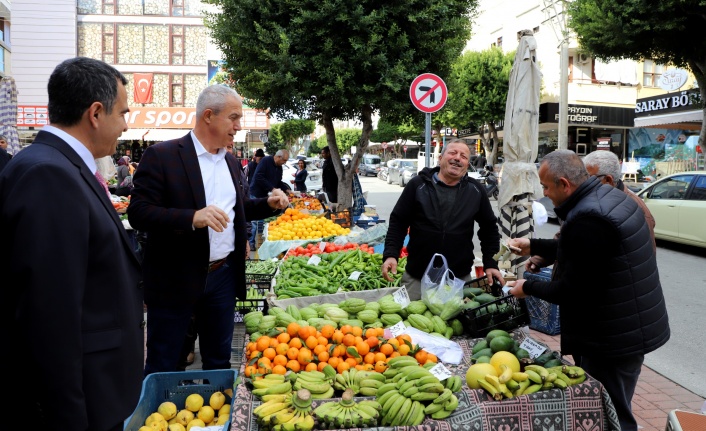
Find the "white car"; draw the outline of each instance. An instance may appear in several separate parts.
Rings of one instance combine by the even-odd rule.
[[[322,170],[316,167],[312,161],[306,160],[306,169],[308,174],[305,183],[307,189],[307,193],[320,191],[322,188]],[[294,189],[294,184],[290,182],[294,179],[294,175],[297,171],[297,167],[298,160],[295,159],[290,160],[282,166],[283,172],[282,181],[289,185],[292,190]]]

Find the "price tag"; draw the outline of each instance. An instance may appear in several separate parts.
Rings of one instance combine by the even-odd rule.
[[[358,279],[362,273],[363,272],[358,271],[354,271],[353,274],[352,272],[348,278],[351,280],[355,280],[354,281],[358,280]]]
[[[323,241],[319,243],[319,249],[323,252],[327,244],[328,243]]]
[[[318,265],[321,261],[321,258],[317,255],[312,255],[307,262],[309,265],[318,266]]]
[[[403,309],[404,308],[407,307],[410,303],[410,299],[409,297],[405,286],[403,286],[399,289],[394,293],[393,292],[393,297],[394,301],[401,305]]]
[[[305,206],[309,206],[310,204],[310,202],[306,201],[304,203]]]
[[[531,338],[527,338],[520,344],[520,348],[521,348],[527,351],[532,359],[536,358],[546,351],[546,347],[540,344]]]
[[[440,381],[443,381],[450,377],[453,374],[441,363],[439,363],[433,367],[429,369],[432,375],[436,376]]]
[[[502,291],[504,295],[505,296],[509,295],[509,291],[511,290],[513,286],[504,286],[502,289]]]
[[[406,327],[403,321],[401,321],[396,324],[388,328],[394,337],[396,337],[402,334],[406,329]]]

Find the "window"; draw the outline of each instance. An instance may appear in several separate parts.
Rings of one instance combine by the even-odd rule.
[[[665,69],[665,66],[657,63],[652,60],[646,60],[643,64],[643,87],[658,87],[658,82],[662,74]]]
[[[497,47],[502,48],[502,37],[498,37],[497,40],[497,44],[496,42]]]
[[[701,175],[703,176],[699,176],[693,190],[692,191],[690,197],[691,200],[695,200],[706,201],[706,176]]]
[[[676,176],[655,186],[651,193],[650,197],[654,199],[683,199],[690,183],[693,179],[693,175],[685,175],[681,176]]]

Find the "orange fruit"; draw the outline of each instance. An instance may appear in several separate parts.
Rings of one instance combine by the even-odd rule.
[[[426,363],[428,355],[428,354],[425,350],[421,349],[420,349],[414,356],[420,364],[422,364]]]
[[[321,335],[328,339],[331,339],[336,330],[332,325],[324,325],[321,329]]]
[[[328,364],[332,366],[335,369],[337,369],[338,364],[339,364],[343,361],[338,357],[330,357],[328,361]]]
[[[400,356],[400,353],[396,351],[395,351],[391,353],[392,354],[388,356],[391,358],[392,358]]]
[[[262,352],[263,351],[267,348],[269,347],[270,337],[266,336],[262,336],[256,341],[257,345],[257,350]]]
[[[398,340],[396,338],[392,338],[388,340],[388,344],[392,345],[395,350],[397,350],[400,344]]]
[[[379,340],[376,336],[373,336],[366,338],[365,342],[368,344],[371,349],[372,349],[378,346],[379,344]]]
[[[325,351],[327,350],[325,345],[319,344],[313,348],[313,352],[315,355],[319,355],[320,353]]]
[[[253,359],[257,357],[261,356],[261,352],[255,350],[248,355],[249,359]]]
[[[297,359],[301,364],[307,364],[311,362],[312,362],[312,354],[310,350],[309,349],[301,348],[299,352]]]
[[[318,344],[326,346],[328,344],[328,339],[325,337],[321,335],[317,335],[319,336],[316,336],[318,343]]]
[[[286,343],[280,343],[276,348],[275,346],[275,350],[278,355],[286,355],[287,352],[289,348],[289,345]]]
[[[345,335],[351,333],[351,332],[353,328],[351,325],[343,325],[340,329],[341,332]]]
[[[365,356],[370,350],[370,346],[365,342],[362,341],[357,343],[356,344],[355,346],[358,352],[361,356]]]
[[[359,364],[355,358],[350,358],[350,357],[346,359],[345,362],[349,364],[350,367],[354,367]]]
[[[286,367],[284,365],[278,364],[279,365],[275,365],[272,369],[272,373],[274,374],[285,375],[287,371]]]
[[[362,364],[362,369],[366,371],[374,371],[374,365],[372,364],[364,364],[363,366]]]
[[[359,364],[360,365],[355,365],[355,369],[358,370],[363,370],[364,368],[364,366]]]
[[[273,360],[277,354],[275,349],[271,347],[268,347],[268,348],[264,350],[263,355],[266,358],[270,360]]]
[[[246,347],[246,351],[249,353],[255,350],[257,345],[255,342],[248,342]]]
[[[301,339],[297,337],[294,337],[296,338],[292,338],[289,342],[289,346],[292,347],[294,347],[298,349],[302,348],[303,344]]]
[[[299,329],[298,333],[300,338],[304,340],[305,340],[310,336],[315,334],[316,330],[313,326],[303,326]]]
[[[342,344],[340,344],[334,348],[334,355],[338,357],[341,357],[345,355],[346,353],[346,346]]]
[[[319,362],[317,366],[317,370],[323,372],[324,367],[330,364],[327,363],[329,362]]]
[[[394,351],[394,349],[392,345],[387,343],[381,345],[379,351],[389,357]]]
[[[374,361],[376,363],[381,361],[384,362],[386,361],[387,357],[384,353],[380,352],[375,352],[374,355],[375,356]]]
[[[427,362],[432,361],[430,362],[437,363],[438,363],[438,359],[437,356],[431,353],[428,353],[427,356]]]
[[[283,332],[277,336],[277,340],[281,343],[288,343],[290,340],[291,339],[290,335],[286,332]]]
[[[363,362],[367,364],[373,364],[375,361],[375,354],[372,352],[368,352],[364,357]]]
[[[275,347],[280,343],[275,336],[270,338],[269,346],[271,347]]]
[[[377,333],[376,328],[368,328],[365,332],[365,338],[376,337],[377,335]]]
[[[271,367],[271,361],[270,359],[263,356],[263,357],[258,358],[257,362],[256,362],[258,366],[263,368],[270,367]]]
[[[297,359],[299,353],[299,349],[294,347],[291,347],[287,352],[287,356],[290,360],[294,360]]]
[[[385,371],[387,368],[388,367],[386,362],[384,361],[378,361],[375,363],[374,370],[375,371],[381,373]]]
[[[352,332],[354,336],[358,337],[361,336],[362,338],[363,330],[361,327],[354,326],[351,331]]]
[[[307,347],[308,348],[312,350],[318,345],[318,341],[316,337],[311,335],[310,336],[306,338],[305,343]]]
[[[343,345],[348,346],[353,346],[355,343],[355,336],[351,335],[353,334],[347,333],[343,338],[343,342],[342,340]]]
[[[317,354],[317,358],[320,363],[325,363],[329,360],[330,356],[328,352],[329,351],[323,351]]]
[[[398,353],[399,352],[401,356],[406,356],[408,355],[410,351],[410,347],[406,344],[401,344],[398,349]]]
[[[300,330],[300,326],[299,324],[295,322],[291,322],[287,327],[287,332],[290,337],[294,337],[298,335],[298,331]]]
[[[340,330],[336,330],[332,336],[332,341],[337,344],[341,344],[344,336],[346,334],[343,334]]]
[[[318,367],[316,363],[312,362],[311,362],[307,364],[305,368],[305,371],[318,371]]]
[[[350,364],[344,361],[342,361],[337,365],[336,369],[339,374],[342,373],[347,370],[350,369]]]
[[[277,354],[272,362],[275,366],[278,365],[283,365],[284,367],[288,361],[288,360],[287,356],[279,354],[278,356]]]
[[[383,337],[384,335],[384,328],[380,327],[382,328],[375,328],[377,332],[376,336],[377,335],[379,337]]]
[[[251,366],[246,366],[245,371],[246,378],[247,377],[251,377],[252,375],[257,373],[257,369],[255,366],[249,365]]]
[[[300,363],[296,360],[291,360],[287,362],[286,368],[294,372],[298,372],[301,370],[301,366]]]

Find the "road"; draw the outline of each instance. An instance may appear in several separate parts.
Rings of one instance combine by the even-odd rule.
[[[684,246],[664,241],[657,241],[657,263],[670,319],[671,337],[667,345],[645,356],[645,365],[673,381],[702,397],[706,397],[706,373],[704,369],[704,361],[706,357],[706,311],[706,252],[704,248]],[[381,219],[387,220],[402,190],[398,185],[389,185],[385,182],[373,177],[360,177],[363,190],[368,192],[368,204],[375,205]],[[537,238],[551,238],[558,229],[558,224],[551,222],[537,229]],[[496,213],[497,209],[496,201],[492,200]],[[476,250],[480,249],[475,238]]]

